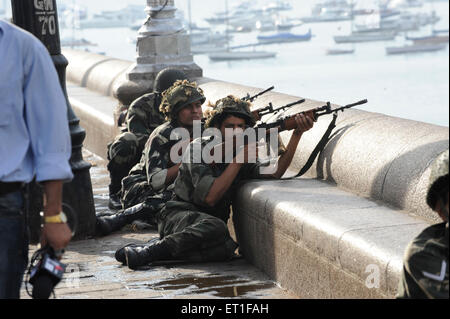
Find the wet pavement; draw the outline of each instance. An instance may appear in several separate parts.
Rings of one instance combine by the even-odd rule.
[[[55,294],[57,299],[118,298],[138,299],[145,298],[168,298],[191,299],[204,298],[269,299],[294,299],[298,297],[279,286],[276,282],[272,281],[262,272],[242,258],[237,258],[228,262],[212,263],[184,263],[176,262],[153,265],[143,270],[132,271],[115,260],[114,255],[117,248],[131,242],[142,243],[158,236],[157,231],[143,227],[140,223],[126,227],[119,232],[105,237],[71,242],[67,248],[62,260],[67,266],[63,279],[56,287]],[[107,162],[85,150],[83,154],[85,159],[93,165],[90,172],[93,189],[96,213],[101,214],[110,213],[107,206],[109,177],[105,166]],[[29,298],[23,286],[22,293],[22,298]],[[30,255],[36,250],[37,246],[31,246]]]

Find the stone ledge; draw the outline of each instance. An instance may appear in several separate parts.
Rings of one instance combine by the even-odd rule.
[[[254,181],[246,183],[238,190],[233,207],[233,217],[236,235],[245,257],[282,285],[295,293],[312,298],[391,298],[395,296],[401,274],[403,253],[408,243],[429,224],[423,220],[338,189],[323,181],[303,178],[289,181]],[[367,288],[366,281],[373,271],[379,271],[379,288]]]

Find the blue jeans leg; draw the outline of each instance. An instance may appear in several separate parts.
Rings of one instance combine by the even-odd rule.
[[[20,290],[24,274],[28,261],[28,239],[26,221],[23,208],[24,204],[23,196],[21,192],[16,192],[0,196],[0,299],[16,299],[20,298]]]

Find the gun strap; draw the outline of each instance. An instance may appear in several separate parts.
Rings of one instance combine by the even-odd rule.
[[[303,167],[299,172],[298,174],[292,177],[284,178],[281,179],[283,180],[287,180],[294,179],[303,175],[308,171],[314,162],[319,153],[322,152],[326,145],[330,139],[330,136],[333,130],[336,126],[337,115],[335,112],[333,115],[333,119],[329,125],[328,128],[319,142],[311,154],[306,163]]]

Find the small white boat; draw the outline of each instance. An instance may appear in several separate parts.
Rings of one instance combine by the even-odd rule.
[[[302,17],[299,19],[305,23],[313,23],[330,22],[349,21],[353,19],[354,18],[350,15],[344,14],[329,14],[325,15],[315,16],[306,17]]]
[[[414,45],[408,45],[400,47],[386,47],[386,52],[388,55],[399,54],[415,53],[426,52],[430,52],[442,50],[446,48],[448,44],[446,44],[440,43],[442,44],[438,44]]]
[[[334,39],[336,43],[349,43],[366,42],[381,41],[385,41],[394,40],[396,36],[396,32],[392,32],[380,33],[376,32],[378,33],[365,33],[359,34],[361,33],[347,35],[343,36],[334,36]]]
[[[326,50],[327,55],[338,55],[353,54],[355,51],[355,49],[350,49],[352,48],[347,49],[341,48],[330,48]]]
[[[264,43],[268,44],[275,43],[298,42],[306,41],[310,41],[313,35],[311,29],[309,29],[307,33],[303,34],[295,34],[288,32],[277,33],[268,35],[260,35],[256,38],[260,43]]]
[[[429,44],[448,43],[449,41],[449,36],[447,35],[443,35],[441,36],[429,36],[413,38],[409,37],[405,38],[408,40],[412,40],[414,44]]]
[[[274,52],[262,51],[224,51],[226,52],[221,52],[213,53],[209,54],[209,59],[212,61],[223,61],[240,60],[259,59],[263,59],[276,57],[276,53]]]

